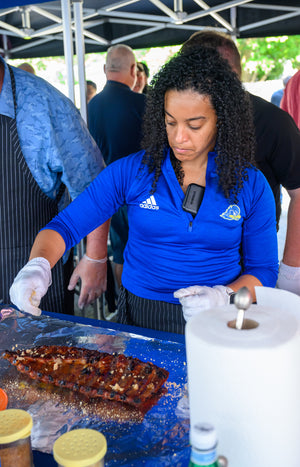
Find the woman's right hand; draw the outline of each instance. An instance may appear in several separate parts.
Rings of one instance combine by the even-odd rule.
[[[49,261],[45,258],[41,257],[37,257],[30,260],[19,272],[15,278],[9,292],[11,301],[20,310],[39,317],[41,313],[39,306],[41,299],[46,293],[52,282],[51,277],[51,269]]]

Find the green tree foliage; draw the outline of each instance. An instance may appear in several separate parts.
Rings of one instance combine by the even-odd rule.
[[[238,39],[238,47],[241,55],[243,71],[243,81],[251,82],[258,81],[263,81],[269,79],[278,79],[283,77],[284,66],[288,61],[296,71],[300,66],[300,35],[296,36],[288,36],[245,39]]]
[[[243,72],[242,80],[245,82],[250,82],[280,79],[285,77],[285,68],[288,62],[295,70],[300,69],[300,35],[295,36],[289,36],[258,38],[238,39],[237,44],[241,55]],[[48,57],[46,58],[38,58],[26,59],[36,70],[38,75],[46,79],[55,86],[59,83],[59,88],[67,83],[67,72],[64,57]],[[145,61],[150,69],[150,79],[154,75],[165,62],[180,49],[181,45],[173,45],[175,46],[160,47],[134,50],[135,54],[138,61]],[[101,53],[87,54],[85,58],[87,78],[97,82],[100,91],[105,83],[105,76],[102,71],[106,53]],[[17,66],[25,60],[23,59],[8,60],[12,65]],[[78,63],[75,55],[74,60],[74,64]],[[77,75],[74,82],[78,82]]]

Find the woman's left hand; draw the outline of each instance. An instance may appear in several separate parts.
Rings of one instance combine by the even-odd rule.
[[[182,306],[184,318],[187,321],[193,316],[200,312],[208,309],[214,307],[228,305],[230,297],[228,291],[228,287],[218,285],[213,287],[201,286],[191,286],[187,288],[183,288],[178,290],[174,292],[174,297],[179,299]]]
[[[300,295],[300,267],[295,267],[286,265],[281,261],[279,269],[279,273],[276,288],[283,289],[299,295]]]

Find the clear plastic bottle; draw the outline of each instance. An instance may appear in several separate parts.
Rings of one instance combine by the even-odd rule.
[[[104,459],[107,449],[107,445],[105,437],[98,431],[91,429],[76,429],[62,435],[55,441],[53,448],[53,456],[59,467],[104,467]]]
[[[227,465],[226,459],[222,457],[222,461],[219,463],[217,452],[217,436],[215,428],[211,425],[206,423],[202,423],[192,426],[190,432],[190,442],[192,447],[190,460],[189,467],[222,467]]]
[[[33,458],[31,446],[31,440],[30,436],[33,423],[31,415],[26,411],[19,409],[7,409],[0,412],[0,463],[1,467],[33,467]]]

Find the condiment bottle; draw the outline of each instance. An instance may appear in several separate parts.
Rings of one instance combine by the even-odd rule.
[[[62,435],[55,441],[53,448],[53,453],[55,461],[57,462],[59,467],[104,467],[104,459],[107,449],[107,445],[105,437],[97,431],[92,429],[76,429]]]
[[[0,412],[0,463],[1,467],[33,467],[33,460],[30,435],[33,423],[31,415],[26,411],[19,409],[8,409]]]
[[[189,467],[217,467],[226,466],[227,464],[226,457],[218,460],[217,449],[217,437],[215,428],[211,425],[206,423],[197,424],[191,427],[190,434],[190,442],[192,447],[190,460]]]

